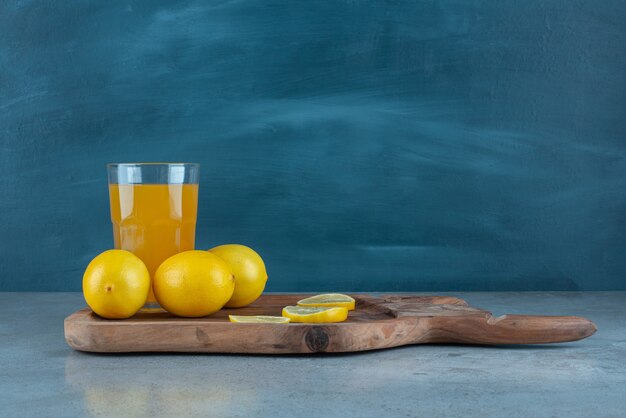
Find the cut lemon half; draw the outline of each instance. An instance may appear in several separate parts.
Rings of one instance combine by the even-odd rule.
[[[330,293],[328,294],[322,294],[303,299],[297,302],[297,306],[314,307],[344,307],[350,310],[355,310],[355,299],[347,295],[343,294]]]
[[[229,315],[230,322],[239,323],[273,323],[280,324],[289,323],[290,319],[286,317],[276,316],[247,316],[233,315]]]
[[[289,318],[291,322],[310,323],[328,323],[341,322],[346,320],[348,315],[348,309],[344,307],[315,307],[293,306],[286,306],[282,311],[282,316]]]

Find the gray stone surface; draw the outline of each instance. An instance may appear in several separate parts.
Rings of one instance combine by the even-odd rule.
[[[585,316],[596,322],[599,331],[589,339],[562,345],[508,348],[441,345],[435,346],[412,346],[383,351],[346,355],[280,356],[146,354],[122,355],[98,355],[75,352],[66,345],[63,336],[63,318],[85,305],[79,293],[0,293],[0,412],[1,416],[111,416],[206,416],[277,417],[310,416],[377,417],[385,416],[462,417],[626,417],[626,292],[512,293],[453,293],[493,313],[566,314]]]

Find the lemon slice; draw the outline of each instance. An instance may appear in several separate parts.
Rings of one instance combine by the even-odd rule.
[[[347,295],[341,294],[331,293],[329,294],[322,294],[303,299],[297,302],[297,306],[316,307],[344,307],[350,310],[355,310],[355,299]]]
[[[229,315],[230,322],[239,323],[271,323],[280,324],[289,323],[290,319],[286,317],[272,316],[247,316],[233,315]]]
[[[346,320],[348,315],[348,309],[344,307],[314,307],[292,306],[286,306],[282,311],[282,316],[291,319],[291,322],[314,323],[324,323],[341,322]]]

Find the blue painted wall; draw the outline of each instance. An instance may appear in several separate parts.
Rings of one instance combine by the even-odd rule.
[[[0,290],[80,290],[82,270],[94,255],[112,246],[104,163],[112,162],[180,160],[202,163],[200,210],[197,239],[199,249],[229,242],[245,243],[257,249],[266,260],[270,274],[269,291],[354,290],[521,290],[626,289],[626,3],[622,1],[380,1],[326,0],[151,2],[0,1]]]

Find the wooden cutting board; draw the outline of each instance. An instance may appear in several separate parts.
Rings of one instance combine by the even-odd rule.
[[[124,320],[108,320],[98,317],[89,309],[80,310],[65,319],[65,338],[69,345],[76,350],[92,352],[193,352],[216,353],[258,353],[277,354],[331,352],[352,352],[387,348],[411,344],[448,343],[499,345],[504,344],[539,344],[575,341],[592,335],[596,330],[595,325],[587,319],[571,316],[549,316],[505,315],[496,318],[486,311],[469,306],[465,301],[454,297],[436,296],[384,295],[378,297],[356,295],[357,305],[346,322],[329,324],[252,324],[230,323],[227,314],[248,315],[281,315],[282,308],[310,295],[268,295],[263,296],[250,306],[238,309],[225,309],[211,316],[202,318],[179,318],[161,310],[141,311],[132,318]]]

